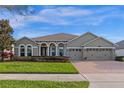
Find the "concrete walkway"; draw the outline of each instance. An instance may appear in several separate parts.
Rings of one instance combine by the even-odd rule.
[[[87,76],[85,76],[90,82],[90,86],[88,87],[93,88],[124,88],[124,73],[119,74],[121,73],[111,73],[113,74],[109,73],[101,73],[103,74],[98,73],[96,74],[84,74]]]
[[[86,80],[82,75],[78,74],[0,74],[0,80],[42,80],[57,81],[86,81]]]

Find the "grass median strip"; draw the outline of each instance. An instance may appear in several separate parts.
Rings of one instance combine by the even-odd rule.
[[[89,82],[87,81],[78,81],[74,82],[76,81],[69,82],[55,81],[38,81],[24,80],[0,80],[0,88],[87,88],[89,86]]]
[[[50,63],[52,62],[2,62],[4,63],[0,63],[0,73],[49,73],[53,74],[51,73],[55,74],[53,73],[66,74],[77,74],[78,72],[75,68],[71,63],[64,63],[58,62],[52,63],[54,62]]]

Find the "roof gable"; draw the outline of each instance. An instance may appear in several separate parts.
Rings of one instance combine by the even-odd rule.
[[[106,47],[115,46],[117,45],[101,37],[97,37],[99,38],[95,38],[95,39],[88,42],[82,45],[83,46],[89,46],[100,47],[104,47],[105,46]]]
[[[31,39],[26,37],[24,37],[20,38],[19,40],[17,40],[15,44],[27,43],[38,44],[36,42]]]
[[[69,42],[67,43],[72,42],[80,38],[81,37],[83,37],[87,35],[90,35],[96,38],[97,38],[97,36],[90,32],[86,32],[86,33],[81,35],[81,36],[75,38],[69,41]]]

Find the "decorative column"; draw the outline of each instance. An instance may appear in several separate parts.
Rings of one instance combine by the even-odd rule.
[[[49,56],[49,45],[47,48],[47,56]]]
[[[18,56],[20,56],[20,45],[18,48]]]
[[[58,44],[56,44],[56,56],[58,56]]]
[[[112,49],[112,54],[113,60],[114,60],[116,56],[115,53],[115,49]]]
[[[66,56],[66,51],[67,53],[66,48],[68,47],[64,44],[63,50],[64,52],[64,56]]]
[[[51,55],[51,48],[49,43],[48,46],[49,50],[48,48],[49,52],[50,53],[48,53],[50,57]]]
[[[25,56],[27,56],[27,45],[25,45]]]
[[[39,56],[41,56],[41,45],[39,45]]]

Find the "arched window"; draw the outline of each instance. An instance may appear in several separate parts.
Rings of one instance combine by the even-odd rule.
[[[56,47],[54,43],[51,43],[50,46],[50,56],[55,56],[56,54]]]
[[[32,56],[32,46],[28,45],[27,48],[27,56]]]
[[[20,48],[20,56],[25,56],[25,46],[21,45]]]

